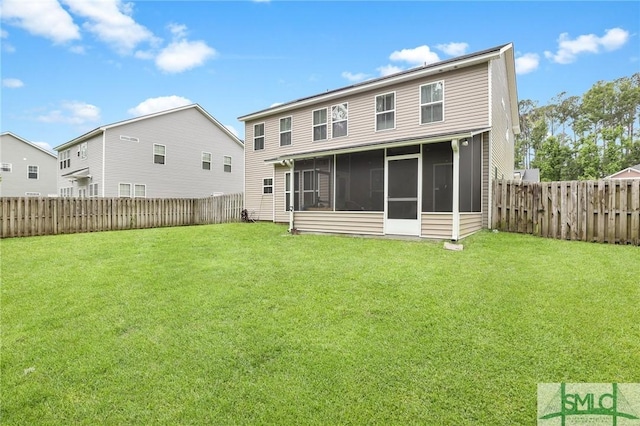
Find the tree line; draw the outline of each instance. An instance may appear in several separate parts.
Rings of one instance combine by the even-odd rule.
[[[599,179],[631,166],[640,164],[640,88],[640,72],[611,81],[599,81],[581,96],[567,96],[566,92],[559,93],[546,105],[538,105],[538,102],[527,99],[519,102],[520,123],[521,133],[517,136],[515,146],[515,169],[539,168],[542,181],[585,180]]]

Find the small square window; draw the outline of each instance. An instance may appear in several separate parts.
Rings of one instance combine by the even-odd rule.
[[[154,159],[154,163],[157,164],[165,164],[166,150],[166,145],[154,144],[153,147]]]
[[[5,172],[12,172],[12,164],[10,163],[1,163],[1,166],[0,171]]]
[[[142,184],[135,184],[134,187],[134,197],[137,198],[145,198],[146,196],[146,185]]]
[[[121,197],[125,197],[130,198],[131,196],[131,184],[127,183],[120,183],[119,186],[118,196]]]
[[[264,179],[263,180],[263,194],[272,194],[273,192],[273,179],[271,178],[266,178]]]
[[[224,172],[231,172],[231,157],[229,156],[224,156]]]

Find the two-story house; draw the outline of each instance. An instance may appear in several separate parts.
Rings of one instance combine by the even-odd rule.
[[[58,152],[58,187],[60,196],[88,197],[199,198],[221,193],[238,193],[243,191],[244,164],[243,160],[244,144],[197,103],[186,106],[159,112],[99,127],[55,148]]]
[[[378,235],[406,235],[456,240],[490,225],[491,180],[513,176],[514,150],[514,135],[519,133],[518,105],[513,44],[501,46],[420,67],[286,103],[240,117],[245,124],[245,207],[255,219],[289,223],[290,228],[305,232],[348,233]]]
[[[0,135],[0,196],[7,197],[42,196],[56,195],[57,191],[56,184],[56,176],[57,158],[55,154],[21,137],[10,132],[5,132]]]

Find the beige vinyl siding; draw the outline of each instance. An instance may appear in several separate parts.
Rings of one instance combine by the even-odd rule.
[[[453,213],[421,213],[421,236],[426,238],[441,239],[451,239],[452,235]]]
[[[476,66],[399,84],[396,86],[373,90],[327,102],[314,104],[299,109],[245,122],[246,157],[245,192],[245,205],[248,210],[260,210],[260,216],[266,219],[267,215],[262,198],[262,179],[273,171],[273,165],[265,164],[265,160],[272,159],[289,154],[334,148],[340,148],[367,143],[391,141],[407,138],[422,137],[450,132],[486,127],[489,123],[489,105],[487,94],[489,90],[487,64],[481,64]],[[437,81],[444,81],[444,121],[420,125],[420,86]],[[375,132],[375,96],[395,90],[396,96],[395,129]],[[348,136],[332,138],[331,106],[348,102]],[[313,111],[321,108],[327,108],[328,113],[327,128],[328,140],[313,142]],[[279,119],[292,115],[292,145],[281,147],[279,143]],[[253,151],[253,125],[259,123],[265,123],[265,150]],[[276,180],[275,192],[276,212],[281,211],[279,197],[284,188]],[[280,214],[276,213],[277,221],[281,220]]]
[[[147,198],[172,198],[205,197],[217,192],[230,193],[242,192],[244,170],[243,147],[231,138],[197,109],[189,108],[106,129],[106,170],[105,195],[110,197],[117,196],[118,183],[145,184]],[[166,145],[165,164],[154,164],[153,159],[153,144]],[[203,170],[201,160],[203,151],[212,153],[211,170]],[[232,158],[231,173],[224,172],[224,155]],[[120,139],[120,135],[138,138],[138,143]]]
[[[274,222],[289,222],[289,212],[285,210],[285,179],[286,173],[290,171],[290,168],[277,165],[275,167],[274,191],[275,213]]]
[[[384,219],[384,212],[325,212],[315,211],[313,212],[296,212],[294,218],[294,227],[299,230],[305,232],[320,232],[371,235],[383,235]]]
[[[275,173],[273,194],[265,196],[262,192],[263,180],[265,178],[274,176],[274,165],[265,163],[265,160],[275,157],[273,150],[279,145],[279,122],[272,120],[265,124],[265,139],[264,143],[265,149],[254,151],[254,130],[253,125],[262,122],[247,123],[245,127],[245,144],[246,148],[245,153],[245,176],[244,180],[245,188],[245,208],[256,217],[260,220],[266,220],[270,221],[274,220],[273,214],[274,208],[274,197],[282,196],[283,188],[279,182],[279,179],[284,180],[283,175],[287,168],[279,168],[278,173]],[[293,139],[295,144],[295,133]]]
[[[513,175],[514,136],[509,112],[511,107],[508,86],[505,62],[503,58],[490,61],[492,82],[491,85],[491,96],[492,102],[491,109],[492,119],[491,144],[492,148],[491,157],[491,177],[493,178],[497,167],[497,179],[511,179]]]
[[[482,222],[483,218],[483,213],[460,213],[460,228],[459,237],[463,238],[483,228]]]

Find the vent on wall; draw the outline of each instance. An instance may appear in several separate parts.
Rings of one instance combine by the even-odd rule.
[[[139,142],[139,139],[135,137],[126,136],[124,135],[120,135],[120,140],[122,140],[132,142]]]

